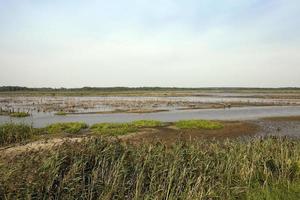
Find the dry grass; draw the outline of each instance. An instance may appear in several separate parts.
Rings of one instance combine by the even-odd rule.
[[[94,139],[78,143],[68,142],[51,150],[44,150],[33,152],[25,152],[20,155],[1,162],[0,167],[0,199],[144,199],[254,199],[299,199],[300,187],[300,140],[269,138],[267,139],[254,139],[245,141],[235,140],[218,141],[212,140],[204,140],[193,143],[177,143],[167,147],[159,143],[152,145],[143,145],[138,147],[128,146],[121,143],[102,139]]]

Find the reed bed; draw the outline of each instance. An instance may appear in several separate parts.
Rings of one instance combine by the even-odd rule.
[[[7,124],[0,125],[0,145],[10,144],[15,143],[21,142],[27,140],[31,138],[35,135],[39,133],[37,129],[35,129],[31,126],[23,124],[5,123]]]
[[[77,143],[68,142],[54,149],[33,152],[29,151],[8,160],[3,160],[0,166],[0,199],[145,199],[252,199],[299,199],[300,191],[300,141],[286,138],[274,138],[242,140],[227,140],[223,141],[205,140],[189,143],[180,142],[167,147],[160,143],[150,145],[132,146],[102,138],[96,138]]]

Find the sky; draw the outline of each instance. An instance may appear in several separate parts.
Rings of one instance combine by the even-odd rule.
[[[76,87],[91,86],[95,87],[124,86],[135,87],[150,86],[173,87],[300,87],[300,0],[294,0],[125,0],[42,0],[0,0],[0,85],[14,85],[32,87]]]

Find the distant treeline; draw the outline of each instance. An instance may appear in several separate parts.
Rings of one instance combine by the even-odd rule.
[[[71,88],[52,88],[48,87],[38,88],[33,88],[17,86],[1,86],[0,88],[0,92],[10,92],[19,91],[46,92],[74,92],[95,91],[101,92],[110,91],[160,91],[169,90],[167,91],[174,90],[172,91],[181,90],[300,90],[300,88],[296,87],[292,87],[272,88],[260,88],[232,87],[215,87],[195,88],[191,88],[169,87],[93,87]]]

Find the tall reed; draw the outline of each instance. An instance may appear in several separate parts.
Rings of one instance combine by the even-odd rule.
[[[98,138],[78,143],[72,143],[68,142],[55,149],[36,152],[27,152],[6,162],[5,159],[0,167],[0,198],[7,199],[27,198],[36,199],[266,199],[287,198],[296,199],[300,191],[300,140],[279,138],[251,139],[246,141],[236,140],[217,141],[211,140],[205,140],[194,143],[186,143],[180,142],[167,147],[159,142],[154,145],[131,146],[114,141]]]

